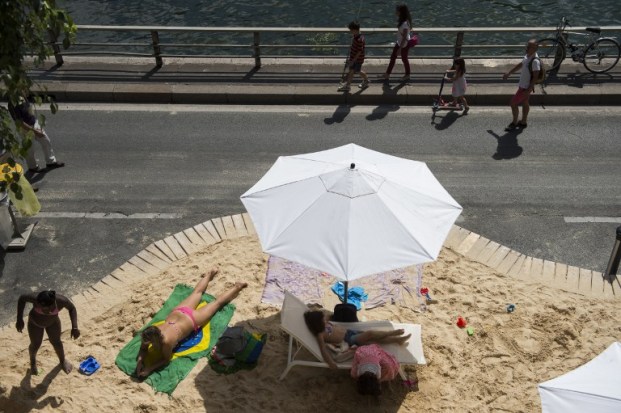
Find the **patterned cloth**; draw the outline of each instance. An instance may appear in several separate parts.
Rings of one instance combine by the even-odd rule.
[[[331,285],[338,280],[330,275],[288,260],[276,257],[269,256],[266,278],[266,282],[261,301],[270,304],[281,306],[284,299],[284,291],[287,290],[304,302],[322,304],[326,287]],[[365,303],[365,309],[371,309],[389,303],[396,304],[405,302],[405,293],[411,296],[416,296],[422,309],[424,302],[419,292],[422,285],[422,265],[414,267],[394,270],[361,278],[350,283],[350,289],[360,285],[368,295],[368,299]]]
[[[399,371],[399,364],[396,358],[393,354],[389,353],[376,344],[372,344],[368,345],[364,345],[357,348],[352,362],[351,375],[356,380],[358,376],[358,366],[364,364],[369,364],[380,365],[381,373],[380,381],[388,381],[394,379],[397,375]]]

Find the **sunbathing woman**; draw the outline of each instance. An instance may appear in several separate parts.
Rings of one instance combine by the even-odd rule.
[[[18,300],[16,330],[21,333],[24,327],[23,313],[25,308],[26,303],[32,303],[33,307],[29,314],[27,328],[30,340],[29,352],[30,358],[30,372],[34,375],[38,375],[38,369],[36,363],[36,355],[42,343],[44,332],[47,332],[48,337],[59,359],[60,364],[65,373],[71,373],[73,366],[65,358],[64,350],[61,338],[61,321],[58,315],[59,311],[65,308],[68,309],[72,325],[71,334],[72,338],[77,339],[80,335],[77,322],[77,312],[73,303],[67,298],[50,290],[34,294],[35,293],[21,295]]]
[[[191,294],[184,300],[168,315],[163,324],[156,326],[150,326],[144,329],[141,334],[142,344],[137,359],[136,375],[141,378],[145,378],[154,371],[168,364],[171,360],[175,346],[193,332],[196,332],[210,321],[217,311],[238,296],[239,292],[247,287],[247,283],[237,283],[214,301],[199,309],[196,309],[210,281],[214,278],[218,271],[214,268],[200,280]],[[161,356],[160,360],[147,367],[142,363],[147,353],[150,344]]]
[[[411,334],[404,336],[404,329],[388,331],[371,330],[365,331],[358,331],[344,328],[329,321],[330,314],[319,311],[308,311],[304,313],[304,318],[308,328],[316,336],[322,356],[330,368],[336,369],[337,366],[327,349],[326,344],[331,344],[338,345],[344,341],[350,346],[360,346],[375,343],[383,344],[394,343],[403,344],[410,338]]]

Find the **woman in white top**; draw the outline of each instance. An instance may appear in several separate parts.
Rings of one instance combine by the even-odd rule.
[[[402,59],[405,71],[405,74],[402,79],[404,81],[408,81],[410,78],[410,67],[408,57],[410,34],[412,23],[412,18],[407,5],[403,4],[396,6],[396,14],[398,21],[398,27],[397,40],[390,58],[390,62],[386,71],[383,76],[384,80],[388,80],[396,61],[397,55],[400,50],[401,58]]]

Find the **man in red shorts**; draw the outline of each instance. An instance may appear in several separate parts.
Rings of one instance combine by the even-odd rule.
[[[537,53],[538,44],[536,39],[532,39],[528,41],[526,48],[526,54],[521,62],[519,63],[508,72],[503,75],[503,79],[506,80],[513,73],[521,69],[520,74],[520,78],[517,91],[510,101],[510,105],[512,110],[513,118],[512,122],[505,128],[505,131],[511,131],[517,128],[527,128],[527,119],[530,107],[529,102],[530,94],[534,92],[535,81],[541,68],[541,63]],[[518,123],[519,111],[519,105],[522,105],[522,118]]]

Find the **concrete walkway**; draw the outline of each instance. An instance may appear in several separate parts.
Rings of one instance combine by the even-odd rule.
[[[402,63],[398,61],[390,83],[384,83],[378,77],[386,68],[387,60],[370,60],[363,66],[373,80],[369,88],[362,91],[354,84],[350,93],[336,92],[343,68],[343,61],[339,59],[264,59],[259,70],[254,69],[254,59],[165,59],[163,67],[157,69],[153,59],[67,57],[62,67],[55,67],[51,61],[45,67],[30,71],[33,78],[60,102],[109,102],[234,104],[359,105],[431,105],[433,98],[437,96],[443,71],[451,66],[451,60],[411,59],[412,75],[410,82],[402,84],[399,80],[403,74]],[[530,103],[538,105],[621,105],[621,64],[607,74],[593,75],[581,65],[565,60],[558,75],[550,75],[545,85],[539,86]],[[516,90],[519,74],[515,74],[504,82],[501,75],[519,60],[467,60],[468,100],[473,105],[505,105]],[[450,96],[451,87],[448,83],[444,89],[444,96]]]
[[[132,290],[129,286],[160,273],[177,261],[181,260],[207,246],[215,244],[225,239],[234,239],[246,236],[256,236],[256,232],[248,213],[212,219],[153,243],[89,288],[70,298],[80,309],[80,319],[82,323],[99,315],[116,305],[131,298]],[[445,242],[444,246],[466,257],[495,269],[499,274],[519,280],[523,279],[537,282],[566,291],[604,300],[621,301],[621,283],[617,277],[612,283],[604,280],[601,273],[550,261],[530,257],[457,226],[453,226]],[[3,327],[0,331],[14,329],[13,323]],[[66,318],[64,325],[71,326]],[[64,312],[63,317],[68,318]]]

